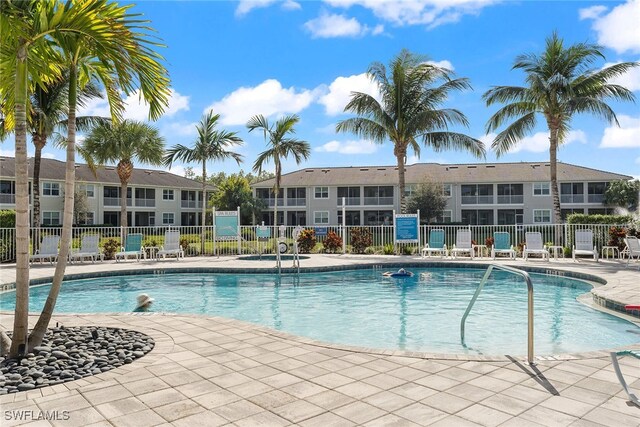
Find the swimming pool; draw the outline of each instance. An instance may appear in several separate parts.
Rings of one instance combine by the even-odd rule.
[[[399,349],[440,353],[497,355],[502,354],[522,355],[526,353],[527,292],[522,278],[495,270],[467,319],[465,347],[460,342],[459,322],[484,272],[478,269],[444,268],[410,268],[416,275],[408,278],[383,278],[380,271],[372,269],[283,275],[279,282],[274,274],[253,274],[193,273],[113,276],[64,282],[56,308],[56,312],[132,312],[138,293],[149,293],[155,300],[153,311],[214,315],[242,320],[325,342],[384,349]],[[535,351],[537,355],[580,352],[617,347],[640,342],[640,329],[634,324],[587,307],[575,299],[592,288],[585,282],[565,277],[531,274],[534,285],[535,305]],[[39,311],[43,305],[50,286],[31,287],[30,311]],[[1,295],[0,310],[12,310],[15,303],[13,291]]]

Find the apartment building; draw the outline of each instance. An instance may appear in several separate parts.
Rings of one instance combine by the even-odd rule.
[[[180,225],[201,225],[202,194],[202,186],[199,182],[164,171],[137,168],[133,171],[127,190],[127,216],[129,226]],[[76,192],[85,193],[88,207],[87,212],[79,216],[81,225],[106,224],[116,226],[120,226],[120,183],[115,166],[108,166],[98,169],[95,175],[86,164],[76,164]],[[65,163],[61,161],[43,158],[41,162],[40,181],[40,189],[41,221],[43,225],[61,225],[64,202],[63,193],[64,189]],[[0,157],[0,209],[15,209],[15,159],[10,157]],[[33,177],[33,159],[29,159],[29,176]],[[31,196],[31,179],[28,190]],[[30,197],[30,209],[32,209],[32,202]]]
[[[447,206],[438,222],[477,225],[542,224],[553,222],[553,205],[550,184],[550,165],[543,162],[521,162],[523,163],[457,164],[423,163],[406,166],[406,186],[403,190],[408,197],[419,183],[433,182],[442,183]],[[345,199],[346,225],[370,225],[391,224],[394,209],[399,213],[399,196],[397,166],[369,166],[362,167],[307,168],[283,175],[280,190],[276,197],[272,190],[275,180],[266,180],[252,185],[256,197],[263,199],[269,209],[263,211],[261,220],[268,224],[273,224],[274,206],[278,206],[278,224],[295,225],[329,225],[342,224],[342,200]],[[557,171],[563,218],[571,213],[610,214],[612,209],[603,204],[604,194],[609,182],[616,180],[630,180],[630,176],[559,162]]]

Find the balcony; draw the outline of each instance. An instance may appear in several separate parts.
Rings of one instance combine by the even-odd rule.
[[[305,206],[306,204],[306,198],[287,198],[287,206]]]
[[[523,195],[498,195],[497,198],[497,203],[500,204],[523,204]]]
[[[135,201],[135,206],[138,207],[155,207],[155,199],[143,199],[137,198]]]
[[[465,205],[486,204],[492,204],[494,203],[493,199],[493,195],[486,195],[482,196],[462,196],[461,200],[461,204]],[[505,196],[508,197],[512,197],[510,196]]]
[[[365,197],[364,200],[364,204],[370,206],[393,205],[393,197]]]
[[[263,199],[258,199],[265,203],[268,207],[274,207],[275,205],[275,198],[261,198]],[[280,206],[284,206],[284,200],[285,199],[281,198],[276,199],[278,200],[277,205]],[[293,205],[288,205],[291,206]]]
[[[560,199],[561,203],[584,203],[584,195],[582,194],[561,194]]]
[[[189,200],[181,200],[181,207],[184,208],[196,209],[197,208],[202,208],[202,203],[201,201]]]
[[[104,200],[104,206],[120,206],[120,198],[114,197],[104,197],[103,202]],[[127,198],[127,206],[131,207],[132,205],[132,200],[131,198]]]
[[[0,204],[15,204],[15,194],[0,194]]]
[[[345,197],[345,204],[348,206],[355,206],[360,205],[360,197]],[[338,207],[342,206],[342,197],[338,197],[337,205]],[[373,199],[378,199],[376,198],[370,198]]]
[[[604,194],[589,194],[588,197],[588,203],[604,203]]]

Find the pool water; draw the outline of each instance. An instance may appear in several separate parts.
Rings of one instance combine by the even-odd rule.
[[[502,354],[522,355],[526,353],[527,333],[527,291],[523,278],[495,270],[467,319],[465,346],[460,341],[460,320],[485,270],[448,268],[412,269],[415,275],[407,278],[383,278],[379,269],[283,275],[280,281],[273,274],[205,274],[195,273],[113,276],[64,282],[56,307],[56,312],[129,312],[134,309],[137,294],[146,293],[154,298],[153,311],[214,315],[237,319],[325,342],[385,349],[398,349],[441,353],[497,355]],[[575,299],[592,288],[587,283],[565,277],[531,274],[534,286],[535,314],[535,351],[538,355],[588,351],[618,347],[640,342],[640,328],[632,323],[587,307]],[[30,294],[30,311],[40,311],[48,294],[49,285],[32,287]],[[14,292],[2,293],[0,310],[12,310],[15,304]]]

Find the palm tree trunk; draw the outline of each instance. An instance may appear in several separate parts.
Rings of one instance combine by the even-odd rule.
[[[12,339],[9,356],[15,357],[26,347],[28,331],[29,279],[29,252],[28,171],[27,148],[26,144],[27,136],[26,110],[27,94],[27,53],[26,44],[22,44],[19,48],[17,54],[15,100],[15,147],[16,211],[16,301]]]
[[[401,144],[396,143],[396,145],[394,148],[394,153],[397,159],[398,175],[399,191],[400,213],[402,214],[406,213],[406,209],[405,188],[405,169],[406,147]]]
[[[75,152],[76,130],[77,74],[77,68],[73,65],[70,70],[69,87],[68,140],[66,150],[64,205],[62,231],[59,254],[50,291],[40,316],[29,338],[29,352],[35,347],[41,345],[52,316],[53,312],[61,287],[66,267],[71,244],[75,193],[74,189],[75,183]]]
[[[121,221],[121,228],[123,231],[128,227],[127,208],[127,186],[131,176],[132,172],[133,166],[129,160],[123,160],[118,163],[117,168],[117,172],[120,179],[121,184],[120,188],[121,214],[120,223]]]
[[[36,134],[33,138],[33,143],[35,147],[33,172],[32,193],[33,224],[34,228],[40,228],[41,221],[40,198],[40,173],[42,149],[44,148],[45,142],[41,135]]]
[[[278,197],[280,188],[281,176],[281,167],[279,163],[280,162],[276,162],[276,184],[274,188],[275,193],[274,202],[274,226],[278,226],[277,221],[278,223]],[[274,234],[275,233],[279,232],[276,230],[274,230]]]
[[[562,221],[561,216],[561,210],[557,177],[557,158],[558,136],[558,127],[551,125],[550,128],[550,181],[553,202],[554,222],[556,224],[555,237],[555,245],[562,245],[561,233],[561,229],[560,225]]]
[[[202,182],[202,200],[201,223],[201,234],[200,238],[201,242],[201,249],[200,254],[204,256],[205,244],[205,226],[207,201],[206,198],[206,161],[203,161]]]

